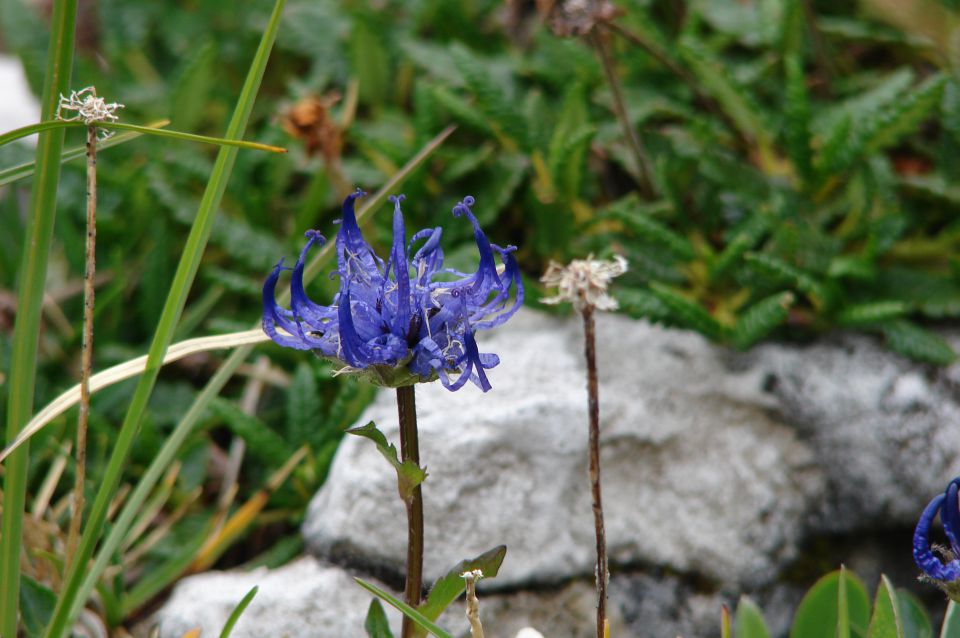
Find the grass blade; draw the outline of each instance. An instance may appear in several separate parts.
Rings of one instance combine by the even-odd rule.
[[[33,175],[36,162],[32,161],[0,170],[0,187]],[[128,131],[98,142],[97,147],[99,151],[116,146],[140,137],[142,133],[134,131]],[[85,157],[85,145],[65,150],[61,156],[61,163]],[[146,126],[151,129],[163,127],[169,125],[169,120],[160,120]]]
[[[418,625],[438,638],[454,638],[451,634],[447,632],[433,623],[419,612],[387,592],[377,587],[358,578],[353,579],[362,587],[400,611]]]
[[[234,626],[242,614],[258,592],[258,586],[254,586],[241,600],[231,613],[220,635],[220,638],[229,638]]]
[[[116,122],[104,122],[97,124],[98,128],[112,130],[127,131],[193,142],[271,152],[278,153],[286,153],[287,149],[280,147],[259,143],[227,138],[218,138],[170,130]]]
[[[46,634],[46,638],[64,638],[85,602],[85,597],[78,594],[88,572],[88,564],[106,520],[108,506],[117,487],[161,367],[163,358],[171,342],[211,232],[216,212],[219,207],[238,152],[236,147],[225,147],[220,150],[188,238],[148,353],[145,372],[140,378],[115,443],[74,560],[66,576],[55,614]],[[225,137],[234,140],[239,139],[246,127],[277,32],[285,0],[277,0],[246,79]]]
[[[49,129],[40,134],[36,154],[37,174],[32,186],[30,217],[23,246],[31,247],[23,252],[18,283],[18,309],[13,334],[7,407],[6,440],[13,440],[32,414],[41,309],[56,210],[56,196],[60,174],[60,159],[64,141],[63,129]],[[2,525],[0,529],[0,614],[0,635],[15,636],[17,632],[20,583],[20,562],[29,452],[25,445],[7,463],[3,486],[4,502]],[[59,94],[69,88],[72,70],[77,0],[57,0],[53,4],[50,41],[41,107],[43,119],[50,119],[55,114]]]
[[[204,143],[216,145],[266,151],[278,153],[287,153],[286,148],[235,139],[211,137],[164,129],[116,122],[98,122],[96,126],[103,129],[133,132],[177,139],[185,141]],[[67,121],[54,119],[41,122],[16,129],[0,136],[0,146],[36,133],[74,127],[78,128],[87,126],[81,121]]]

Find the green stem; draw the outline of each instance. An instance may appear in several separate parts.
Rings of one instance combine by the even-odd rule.
[[[404,596],[405,602],[414,609],[418,608],[422,598],[424,540],[423,503],[421,486],[417,485],[409,498],[405,500],[408,525],[407,571]],[[400,429],[401,461],[410,461],[419,466],[419,451],[415,399],[415,385],[397,387],[397,398]],[[411,619],[404,615],[402,626],[402,638],[410,638],[416,634],[416,626]]]
[[[14,329],[7,412],[6,441],[12,441],[32,415],[42,302],[56,210],[56,195],[60,173],[60,157],[63,149],[64,129],[40,134],[37,149],[36,172],[31,195],[31,211],[25,238],[18,285],[18,309]],[[20,581],[20,562],[29,458],[29,448],[25,445],[11,456],[6,463],[3,489],[4,499],[2,527],[0,535],[0,636],[15,637],[17,633]],[[60,93],[68,91],[72,68],[77,0],[56,0],[51,17],[51,31],[42,104],[42,117],[49,120],[55,112]]]

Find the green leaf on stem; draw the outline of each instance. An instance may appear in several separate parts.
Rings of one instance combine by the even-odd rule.
[[[847,572],[837,570],[824,576],[815,583],[803,598],[797,611],[789,634],[790,638],[822,638],[826,636],[839,636],[841,616],[845,616],[849,633],[855,638],[862,638],[865,634],[869,619],[870,602],[865,587],[857,577]],[[841,600],[841,581],[843,585],[844,595]]]
[[[465,581],[461,574],[478,569],[482,571],[484,578],[491,578],[496,576],[507,552],[506,546],[500,545],[485,552],[477,557],[460,561],[435,583],[426,600],[418,609],[423,615],[431,620],[436,620],[445,609],[465,591]]]
[[[379,452],[396,470],[398,478],[398,486],[401,497],[405,502],[412,497],[414,489],[424,481],[427,475],[426,471],[410,460],[400,461],[396,446],[388,442],[384,434],[376,426],[372,421],[365,425],[346,430],[347,433],[366,438],[374,442]]]
[[[378,598],[374,598],[370,604],[364,625],[368,638],[394,638],[392,631],[390,629],[387,617],[384,609]]]
[[[374,585],[366,582],[358,578],[353,579],[362,587],[379,598],[383,600],[398,610],[414,622],[437,638],[453,638],[452,635],[436,625],[418,611],[385,591]]]

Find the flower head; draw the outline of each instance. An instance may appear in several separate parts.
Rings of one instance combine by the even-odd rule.
[[[65,121],[81,121],[88,126],[101,122],[115,122],[120,120],[115,111],[126,107],[122,104],[116,103],[107,103],[105,99],[97,96],[95,87],[91,86],[77,91],[72,91],[69,97],[61,94],[58,103],[56,118]],[[112,131],[102,130],[100,139],[106,139],[113,135]],[[76,115],[66,115],[70,111],[74,111]]]
[[[960,593],[960,476],[951,481],[944,493],[936,496],[925,508],[916,527],[913,539],[913,554],[915,562],[927,577],[933,580],[953,598]],[[950,548],[943,548],[932,546],[929,537],[932,524],[938,513]]]
[[[617,301],[606,293],[611,279],[623,274],[627,269],[627,260],[619,255],[615,255],[613,261],[595,260],[591,254],[586,260],[574,260],[567,267],[552,261],[540,281],[548,287],[556,287],[558,295],[540,300],[544,303],[553,304],[571,301],[577,310],[581,311],[587,306],[601,310],[616,310],[618,306]]]
[[[457,390],[470,380],[485,391],[491,387],[484,371],[500,363],[496,354],[480,353],[474,333],[503,324],[522,305],[523,289],[513,246],[502,248],[489,242],[470,209],[475,200],[469,196],[452,209],[455,217],[466,217],[472,225],[480,259],[476,272],[468,274],[443,268],[440,227],[416,232],[407,244],[401,205],[404,196],[390,197],[394,205],[392,250],[385,261],[374,252],[361,235],[354,210],[354,201],[365,194],[359,190],[346,198],[336,242],[337,268],[331,275],[340,277],[340,290],[329,307],[316,304],[307,297],[303,282],[304,263],[310,250],[326,241],[318,231],[311,231],[291,274],[291,309],[278,307],[274,292],[281,272],[287,270],[280,261],[265,282],[263,290],[263,328],[268,337],[282,346],[305,350],[345,364],[343,371],[357,373],[380,385],[395,387],[439,379],[448,390]]]

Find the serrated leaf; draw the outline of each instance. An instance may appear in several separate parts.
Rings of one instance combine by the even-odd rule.
[[[742,227],[726,245],[720,254],[710,263],[708,275],[710,281],[715,281],[724,274],[750,250],[756,247],[767,231],[768,224],[764,216],[760,214],[754,214]]]
[[[896,593],[886,576],[881,576],[875,599],[874,608],[867,634],[867,638],[905,638],[899,618],[898,602]]]
[[[279,467],[289,460],[294,450],[287,442],[259,419],[244,412],[232,402],[221,398],[216,398],[211,403],[211,411],[236,435],[241,437],[246,443],[250,452],[265,462],[271,467]]]
[[[889,109],[884,110],[876,122],[870,122],[865,125],[872,132],[866,139],[864,145],[866,154],[872,153],[897,143],[903,135],[915,131],[918,127],[934,110],[940,103],[942,92],[947,81],[947,74],[941,73],[930,78],[908,92]]]
[[[675,232],[667,226],[651,217],[639,203],[636,199],[631,198],[610,208],[605,215],[620,221],[639,238],[652,244],[664,247],[672,253],[676,258],[686,261],[694,259],[696,255],[693,245],[687,238]]]
[[[751,267],[771,278],[780,282],[790,284],[808,297],[815,307],[820,308],[824,305],[825,292],[822,286],[811,276],[800,269],[774,256],[758,253],[749,253],[744,256],[745,262]]]
[[[807,181],[813,176],[810,122],[810,107],[806,84],[806,76],[803,69],[802,60],[799,56],[789,56],[784,61],[786,76],[786,86],[784,107],[786,148],[795,168],[797,175],[803,183]]]
[[[389,626],[389,623],[384,609],[378,598],[374,598],[370,604],[364,625],[368,638],[393,638],[393,634]]]
[[[735,615],[735,630],[734,634],[735,638],[771,638],[763,617],[762,613],[753,601],[745,596],[741,596],[738,602]]]
[[[726,328],[721,324],[704,308],[700,304],[676,291],[657,282],[651,282],[650,287],[652,294],[669,309],[671,320],[684,327],[693,329],[713,340],[721,341],[726,333]]]
[[[396,446],[388,442],[385,436],[376,426],[375,422],[371,421],[365,425],[346,430],[347,433],[366,438],[373,441],[381,455],[393,466],[397,473],[398,479],[398,488],[402,499],[406,502],[411,498],[414,489],[424,481],[427,475],[425,470],[409,460],[400,461]]]
[[[287,391],[286,439],[294,445],[309,443],[316,453],[317,444],[323,437],[323,432],[328,426],[322,418],[319,388],[312,368],[308,362],[299,362]]]
[[[462,123],[481,132],[491,135],[495,135],[495,131],[481,111],[474,106],[445,87],[439,85],[432,87],[433,100],[447,110],[455,118]]]
[[[491,578],[496,576],[507,552],[506,546],[500,545],[474,558],[460,561],[435,583],[428,596],[426,601],[419,607],[419,611],[430,620],[436,620],[445,609],[465,591],[465,581],[462,574],[468,571],[480,569],[485,578]]]
[[[901,301],[876,301],[849,305],[836,317],[839,324],[847,326],[862,326],[874,324],[898,318],[906,314],[909,310],[909,306]]]
[[[503,87],[497,83],[490,72],[489,62],[481,60],[462,44],[455,44],[450,47],[449,53],[466,86],[476,97],[479,108],[504,136],[512,140],[521,148],[528,149],[527,128],[519,109],[512,98],[508,96]]]
[[[795,296],[790,292],[781,292],[764,299],[752,305],[738,317],[733,333],[733,343],[737,348],[746,349],[767,336],[778,326],[785,322],[789,314],[789,310],[795,302]]]
[[[948,365],[956,360],[957,356],[949,344],[938,336],[904,319],[899,319],[884,323],[880,327],[889,348],[909,358],[938,365]]]
[[[681,57],[691,69],[703,87],[717,102],[743,135],[763,147],[771,147],[770,128],[766,123],[765,119],[746,91],[731,81],[729,71],[703,47],[689,39],[680,43],[679,50]]]
[[[646,318],[653,322],[665,322],[671,315],[670,308],[655,295],[646,290],[619,287],[614,291],[614,296],[623,310],[631,316]]]

